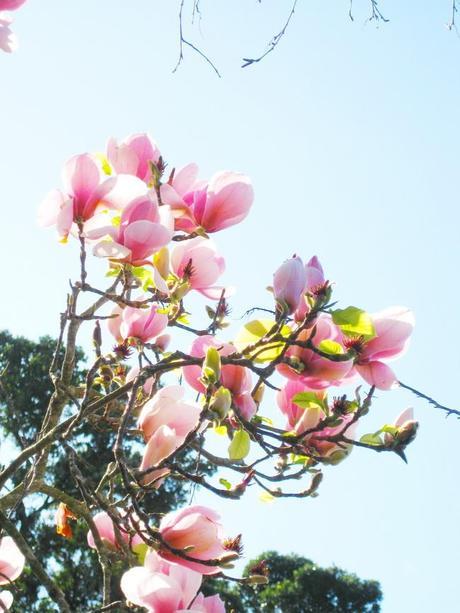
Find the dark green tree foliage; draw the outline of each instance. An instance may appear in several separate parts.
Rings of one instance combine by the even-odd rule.
[[[241,585],[236,588],[228,583],[220,580],[210,580],[206,588],[211,593],[216,591],[216,585],[220,585],[218,590],[225,602],[229,611],[233,609],[237,613],[251,612],[278,613],[379,613],[382,594],[379,583],[371,580],[363,580],[336,567],[326,568],[320,567],[307,558],[294,554],[284,555],[269,550],[247,564],[244,573],[245,577],[250,574],[250,570],[264,559],[269,570],[269,584],[259,586],[249,586]]]

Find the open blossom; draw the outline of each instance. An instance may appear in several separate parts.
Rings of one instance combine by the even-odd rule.
[[[155,303],[146,308],[125,307],[119,316],[110,320],[111,322],[109,330],[115,337],[117,341],[122,342],[133,337],[142,343],[146,343],[161,334],[168,325],[168,316],[164,313],[159,312],[159,306]]]
[[[312,401],[308,407],[304,408],[300,407],[293,402],[293,397],[302,392],[310,392],[301,381],[291,380],[276,394],[277,402],[280,409],[287,417],[286,429],[300,434],[313,430],[318,427],[327,416],[321,405],[325,392],[315,391],[319,403]],[[332,441],[325,440],[325,437],[331,437],[343,432],[348,438],[352,438],[357,427],[357,422],[352,423],[354,413],[336,414],[336,418],[340,420],[339,424],[332,427],[326,425],[315,431],[307,433],[302,439],[301,444],[313,455],[319,456],[331,463],[337,463],[350,453],[352,448],[350,444],[337,443]]]
[[[302,260],[298,256],[295,256],[285,261],[277,270],[274,274],[273,281],[273,291],[275,299],[282,305],[283,309],[287,307],[287,313],[292,314],[298,307],[303,295],[306,282],[306,272]]]
[[[292,346],[285,354],[296,366],[283,363],[276,368],[284,376],[290,379],[300,379],[308,389],[323,389],[332,385],[338,385],[353,374],[353,360],[334,361],[322,356],[310,349],[296,346]],[[331,341],[341,348],[343,339],[341,332],[334,324],[329,315],[322,315],[317,318],[314,327],[301,331],[297,338],[303,343],[309,340],[314,330],[313,344],[318,348],[323,341]]]
[[[220,383],[231,392],[234,405],[240,410],[243,416],[248,420],[252,418],[256,412],[257,406],[251,395],[252,385],[252,378],[249,370],[241,366],[228,364],[222,365]],[[235,352],[235,348],[232,344],[223,342],[210,335],[203,335],[195,339],[190,349],[190,355],[194,357],[205,357],[208,347],[215,347],[221,356],[227,356]],[[192,365],[183,367],[184,378],[191,387],[202,393],[205,393],[205,385],[200,381],[201,375],[201,366],[195,365]]]
[[[93,253],[99,257],[106,257],[130,263],[134,265],[142,265],[154,253],[166,245],[172,239],[172,218],[168,207],[158,207],[155,195],[151,193],[138,197],[133,200],[123,209],[119,218],[112,219],[106,214],[101,214],[91,220],[85,227],[85,236],[91,240],[103,239],[94,246]]]
[[[114,185],[114,179],[107,179],[100,166],[90,154],[81,154],[73,157],[65,164],[62,178],[65,190],[53,190],[46,196],[39,209],[39,223],[44,226],[55,225],[61,238],[65,239],[71,230],[73,223],[83,223],[94,215],[98,206],[104,198],[112,189]]]
[[[173,249],[171,253],[171,268],[175,275],[180,279],[188,283],[191,289],[195,289],[209,298],[214,299],[219,299],[222,293],[223,287],[214,285],[217,280],[225,269],[225,262],[223,257],[217,255],[217,251],[213,242],[202,237],[197,237],[190,240],[183,241],[177,244]]]
[[[25,558],[12,538],[7,535],[0,540],[0,586],[7,585],[19,577],[23,570],[25,562]]]
[[[107,158],[116,173],[134,175],[149,185],[152,180],[152,175],[150,163],[157,164],[160,157],[160,152],[155,142],[145,133],[131,135],[119,143],[113,138],[110,139],[107,146]]]
[[[171,184],[162,185],[161,192],[162,201],[170,205],[177,212],[176,229],[192,232],[201,228],[208,233],[216,232],[241,222],[247,215],[252,204],[254,196],[252,186],[248,177],[242,174],[228,171],[216,173],[207,184],[196,183],[196,165],[191,165],[185,168],[179,177],[173,179]]]
[[[145,470],[156,465],[171,455],[185,441],[186,437],[196,426],[201,412],[201,407],[195,403],[185,402],[183,399],[185,392],[181,386],[168,386],[158,391],[144,406],[138,419],[138,427],[142,430],[146,444],[140,469]],[[163,478],[170,472],[166,467],[150,471],[143,479],[144,484],[154,483],[155,487],[160,487]]]
[[[159,529],[163,541],[173,548],[186,551],[187,555],[198,560],[209,560],[218,559],[226,553],[223,543],[222,527],[219,521],[220,517],[216,512],[204,506],[195,505],[167,514],[161,521]],[[163,558],[204,574],[214,574],[221,569],[217,566],[204,565],[198,562],[186,560],[170,552],[167,548],[163,547],[159,553]]]
[[[405,351],[415,324],[413,312],[405,307],[390,307],[371,316],[376,333],[375,337],[363,344],[356,361],[356,369],[366,382],[380,389],[387,390],[397,385],[397,377],[386,362],[396,358]]]
[[[175,430],[178,435],[185,436],[191,431],[196,424],[202,408],[196,403],[184,401],[185,391],[183,387],[176,385],[170,385],[159,390],[143,407],[138,420],[138,427],[142,430],[145,440],[148,440],[160,426],[167,425]]]
[[[154,551],[149,551],[145,557],[144,566],[134,567],[123,574],[121,581],[121,588],[127,600],[132,603],[145,608],[152,613],[174,613],[182,611],[192,611],[206,613],[225,613],[225,608],[219,596],[205,597],[201,594],[197,594],[202,582],[202,574],[180,565],[170,563],[164,560]]]

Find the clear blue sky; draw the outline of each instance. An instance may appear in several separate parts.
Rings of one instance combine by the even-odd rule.
[[[460,39],[445,28],[451,2],[402,3],[388,0],[381,6],[391,22],[378,28],[364,24],[368,2],[355,0],[355,23],[349,21],[347,1],[301,1],[291,28],[277,50],[256,67],[240,70],[240,58],[259,54],[284,21],[289,2],[235,0],[202,2],[201,31],[187,24],[188,33],[213,57],[224,75],[221,80],[190,50],[177,74],[170,73],[178,55],[177,0],[59,0],[31,0],[17,13],[14,28],[20,39],[20,50],[12,56],[0,55],[1,89],[0,191],[3,213],[1,250],[4,274],[0,326],[30,337],[56,333],[68,277],[77,270],[75,249],[57,244],[54,233],[40,230],[35,225],[36,207],[45,193],[59,183],[61,165],[72,153],[102,149],[109,135],[121,137],[136,131],[149,131],[157,140],[166,158],[177,165],[196,160],[206,177],[218,169],[242,170],[252,177],[257,201],[246,223],[216,236],[222,252],[228,257],[226,280],[239,286],[233,312],[235,317],[254,304],[269,304],[264,289],[278,263],[295,252],[305,258],[318,254],[344,305],[355,304],[372,311],[394,304],[409,305],[416,312],[417,326],[410,351],[396,366],[400,379],[437,396],[443,403],[458,407],[458,293]],[[459,610],[457,588],[460,557],[460,500],[458,484],[458,448],[460,424],[402,392],[381,393],[365,432],[394,417],[411,403],[421,424],[417,440],[408,451],[408,467],[396,457],[355,450],[348,461],[327,471],[318,499],[262,505],[252,491],[242,504],[217,502],[230,532],[243,531],[247,557],[269,548],[304,554],[321,564],[335,564],[383,583],[385,613],[454,613]]]

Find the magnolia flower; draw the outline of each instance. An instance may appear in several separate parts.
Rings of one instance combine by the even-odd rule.
[[[274,296],[277,301],[288,314],[292,314],[296,310],[303,295],[306,282],[306,272],[302,261],[298,256],[294,256],[290,259],[285,261],[277,270],[274,274],[273,281],[273,290]]]
[[[164,313],[159,312],[159,306],[156,304],[152,304],[146,308],[126,307],[120,310],[117,306],[113,311],[112,314],[117,316],[109,319],[108,328],[119,344],[131,338],[135,338],[140,342],[145,344],[162,333],[168,324],[168,316]]]
[[[175,275],[192,289],[196,290],[203,294],[207,297],[213,299],[219,299],[222,294],[223,287],[214,285],[217,280],[225,269],[225,262],[223,257],[217,255],[217,251],[213,242],[202,237],[197,237],[190,240],[183,241],[177,244],[173,249],[171,253],[171,268]]]
[[[291,362],[280,364],[277,368],[282,375],[290,379],[300,379],[308,389],[323,389],[333,385],[339,385],[353,374],[353,360],[335,361],[321,355],[310,349],[296,346],[292,346],[287,351],[285,355]],[[310,339],[314,329],[314,335],[311,342],[321,350],[321,343],[331,344],[337,352],[345,353],[342,345],[343,337],[340,331],[334,324],[329,315],[321,315],[316,320],[313,328],[303,330],[297,337],[299,341],[305,342]]]
[[[223,545],[222,526],[218,521],[220,517],[216,512],[203,506],[194,505],[168,514],[162,519],[159,528],[162,539],[166,544],[175,549],[182,550],[189,556],[198,560],[210,560],[217,559],[224,555],[226,551]],[[163,558],[204,574],[214,574],[221,569],[217,566],[204,565],[194,561],[190,561],[172,553],[168,548],[163,547],[159,553]]]
[[[415,323],[413,312],[405,307],[391,307],[371,316],[376,333],[375,337],[364,343],[358,349],[358,357],[356,361],[356,370],[366,382],[380,389],[387,390],[397,385],[397,377],[386,362],[402,355],[406,348]]]
[[[119,143],[113,138],[110,139],[107,146],[107,158],[117,174],[125,174],[134,175],[149,185],[152,180],[152,174],[150,164],[157,164],[160,157],[160,152],[155,142],[145,133],[131,135]]]
[[[176,229],[192,232],[201,228],[208,233],[216,232],[241,222],[247,215],[252,204],[254,196],[252,187],[249,178],[243,174],[232,172],[220,172],[215,174],[207,184],[197,183],[196,178],[197,166],[191,165],[181,171],[180,176],[172,180],[172,184],[162,185],[161,196],[163,202],[171,205],[178,215],[176,219]]]
[[[242,366],[228,364],[222,366],[220,380],[221,384],[231,392],[232,396],[233,402],[240,410],[244,418],[250,420],[256,412],[257,406],[251,395],[252,385],[252,380],[250,371]],[[235,348],[232,344],[223,342],[210,335],[203,335],[195,339],[190,349],[190,355],[194,357],[205,357],[208,347],[215,347],[221,356],[227,356],[235,352]],[[197,365],[191,365],[183,367],[184,378],[191,387],[201,393],[205,393],[206,389],[201,380],[201,366]]]
[[[0,0],[0,11],[12,11],[16,10],[22,6],[26,1],[27,0]]]
[[[225,608],[219,596],[204,597],[202,593],[197,595],[202,581],[202,575],[194,570],[175,564],[171,564],[159,557],[155,551],[149,551],[145,557],[144,566],[134,567],[123,574],[121,581],[121,588],[128,601],[134,604],[145,608],[152,613],[179,613],[183,611],[193,611],[203,613],[225,613]]]
[[[106,257],[138,265],[144,264],[151,255],[166,245],[172,239],[172,219],[168,207],[158,207],[155,196],[151,194],[145,194],[134,199],[123,209],[119,218],[112,219],[106,214],[101,214],[91,220],[85,227],[85,236],[91,240],[103,239],[94,246],[93,253],[99,257]]]
[[[8,610],[11,608],[13,601],[13,595],[10,591],[6,590],[2,590],[4,591],[0,591],[0,606],[1,604],[2,605],[4,610]]]

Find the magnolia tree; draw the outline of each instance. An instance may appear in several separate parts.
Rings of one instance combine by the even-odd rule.
[[[216,510],[195,504],[161,516],[149,496],[171,478],[184,480],[226,499],[238,501],[250,487],[259,488],[265,498],[304,498],[316,496],[325,468],[344,462],[355,445],[372,451],[396,453],[404,459],[406,446],[414,439],[418,427],[409,408],[377,431],[357,436],[357,429],[372,409],[374,390],[389,390],[401,385],[388,363],[405,351],[415,321],[406,307],[390,307],[372,315],[356,307],[338,308],[332,297],[332,287],[316,256],[305,262],[295,255],[281,264],[272,277],[272,309],[263,309],[263,318],[249,320],[231,341],[226,336],[231,289],[218,284],[226,264],[210,236],[245,220],[253,203],[253,189],[247,176],[234,172],[218,172],[208,181],[200,179],[196,163],[169,172],[157,146],[146,134],[136,134],[121,142],[110,139],[105,155],[84,153],[73,157],[64,166],[62,189],[51,190],[39,208],[40,224],[55,226],[61,243],[77,243],[79,276],[71,283],[50,373],[54,389],[39,433],[0,474],[0,525],[2,532],[0,559],[0,605],[7,610],[13,601],[14,583],[26,563],[60,611],[70,611],[64,588],[57,584],[11,518],[12,511],[39,492],[56,502],[56,531],[64,538],[72,538],[72,522],[85,522],[88,528],[88,547],[94,548],[101,578],[101,603],[98,611],[139,609],[159,613],[190,611],[214,613],[226,610],[218,594],[205,597],[199,590],[206,577],[225,577],[242,552],[242,535],[228,535]],[[98,483],[76,446],[82,427],[109,428],[116,434],[113,455]],[[77,338],[83,326],[91,326],[95,357],[86,370],[84,384],[75,375]],[[66,450],[71,494],[51,482],[48,472],[54,445]],[[206,301],[207,325],[200,327],[190,312],[190,299],[196,294]],[[245,578],[232,577],[249,585],[268,582],[266,565],[259,562]],[[271,420],[263,415],[263,391],[276,390],[277,416]],[[107,261],[106,279],[90,280],[88,266],[90,257]],[[189,468],[204,459],[215,469],[205,473]],[[122,567],[121,585],[114,589],[113,571]],[[185,464],[180,460],[185,451],[196,460]]]

